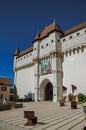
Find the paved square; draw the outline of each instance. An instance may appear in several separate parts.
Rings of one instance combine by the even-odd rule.
[[[45,102],[39,102],[35,103],[35,102],[24,103],[24,107],[22,108],[15,109],[4,111],[0,111],[0,130],[82,130],[83,127],[86,126],[86,119],[83,118],[86,116],[85,114],[84,114],[82,106],[79,103],[77,109],[71,109],[71,107],[70,102],[66,103],[65,102],[65,106],[60,106],[59,103],[47,102],[47,101]],[[36,126],[24,126],[24,124],[28,121],[26,120],[28,119],[24,118],[24,110],[31,110],[35,111],[35,115],[37,116],[38,120],[38,122]]]

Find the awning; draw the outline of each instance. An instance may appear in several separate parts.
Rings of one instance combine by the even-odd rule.
[[[68,89],[64,86],[61,87],[63,87],[63,91],[66,91]]]
[[[72,84],[72,86],[71,84],[72,90],[76,90],[78,88],[76,86]]]

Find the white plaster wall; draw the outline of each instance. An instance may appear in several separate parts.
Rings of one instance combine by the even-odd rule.
[[[86,31],[85,33],[86,28],[85,28],[81,30],[80,30],[65,37],[61,39],[62,45],[62,51],[63,51],[76,47],[80,45],[84,45],[82,44],[86,43]],[[78,37],[77,34],[77,33],[79,33]],[[70,36],[72,36],[71,40],[70,37]],[[63,39],[65,39],[64,43],[63,40]]]
[[[56,50],[55,39],[55,33],[53,33],[49,35],[50,36],[46,38],[42,40],[41,39],[40,46],[40,51],[39,56],[41,57],[45,56],[51,52],[55,50]],[[48,46],[45,45],[48,44]],[[52,41],[53,39],[53,43]],[[43,49],[42,47],[43,45]]]
[[[22,66],[27,65],[31,63],[33,63],[33,52],[31,52],[27,54],[16,59],[15,60],[15,68],[22,67]]]
[[[67,89],[67,94],[71,93],[72,92],[71,88],[71,84],[75,85],[76,87],[77,85],[77,95],[78,93],[82,93],[86,94],[86,50],[85,48],[84,52],[81,52],[77,54],[76,52],[74,56],[73,53],[70,57],[69,55],[66,57],[64,57],[63,68],[63,85],[67,87],[68,91]]]
[[[20,98],[22,97],[23,98],[25,94],[26,94],[30,91],[34,93],[34,83],[35,85],[34,81],[35,83],[34,78],[34,67],[29,67],[31,68],[25,68],[17,71],[17,77],[15,78],[17,78],[16,82],[17,86],[16,85],[18,92],[18,94]]]
[[[33,59],[38,57],[39,56],[40,58],[45,56],[49,55],[49,53],[54,51],[59,50],[61,51],[61,44],[62,42],[62,51],[64,51],[68,50],[72,48],[77,47],[80,45],[86,44],[86,34],[85,30],[86,30],[85,28],[69,35],[61,39],[61,43],[60,44],[60,40],[58,43],[59,36],[56,32],[51,34],[49,34],[49,36],[44,39],[41,40],[39,44],[38,43],[39,42],[34,43],[34,51],[27,54],[17,59],[15,59],[15,63],[14,68],[17,68],[22,67],[22,69],[20,69],[16,70],[16,79],[17,77],[16,83],[18,91],[19,96],[22,97],[30,91],[32,92],[36,92],[34,90],[36,82],[35,78],[34,77],[34,73],[37,77],[37,66],[35,69],[34,66],[29,68],[30,67],[25,67],[27,65],[31,63],[33,63]],[[86,72],[86,59],[86,50],[77,54],[76,52],[74,56],[73,54],[70,56],[64,57],[63,68],[63,85],[67,87],[68,89],[68,93],[72,92],[71,91],[71,84],[73,84],[78,87],[77,89],[77,93],[82,92],[82,93],[86,93]],[[51,74],[40,76],[39,82],[39,86],[44,79],[48,79],[53,85],[55,81],[55,72],[53,71],[57,71],[55,65],[55,63],[52,63],[52,74]],[[61,65],[60,58],[57,62],[57,66],[59,71],[61,71]],[[60,74],[57,77],[59,80],[58,82],[60,85],[61,83],[59,83],[61,77]],[[78,35],[77,37],[77,33],[80,33],[79,37]],[[63,39],[65,38],[66,39],[64,43],[63,40]],[[68,38],[71,36],[72,36],[72,39]],[[39,49],[39,54],[38,52]],[[53,43],[52,41],[53,39]],[[47,45],[48,43],[48,47]],[[42,47],[43,45],[43,49]],[[36,47],[36,51],[35,49]],[[24,65],[24,69],[23,68]],[[39,45],[39,48],[38,46]]]
[[[39,41],[36,41],[34,44],[33,50],[34,48],[33,55],[33,59],[35,59],[39,57],[39,48],[40,44]]]

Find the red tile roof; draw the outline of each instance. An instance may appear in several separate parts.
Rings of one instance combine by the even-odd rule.
[[[83,23],[82,23],[70,29],[63,32],[60,28],[56,23],[53,23],[46,27],[41,33],[36,35],[35,39],[33,42],[37,41],[36,40],[40,40],[48,36],[51,32],[56,31],[62,33],[62,35],[63,37],[70,34],[83,28],[86,27],[86,22],[85,22]],[[17,58],[22,56],[32,51],[33,51],[33,47],[29,47],[31,48],[28,48],[25,50],[21,52],[20,53],[19,49],[16,49],[15,55],[17,55]]]
[[[0,77],[0,85],[5,85],[12,86],[12,82],[10,78],[8,78]]]
[[[85,26],[86,28],[86,22],[80,24],[76,26],[75,26],[72,28],[65,31],[64,30],[64,35],[63,36],[69,35],[70,34],[74,32],[84,28]]]
[[[18,58],[32,51],[33,51],[33,47],[31,47],[26,49],[20,53],[19,54],[17,58]]]
[[[36,35],[35,40],[33,42],[40,39],[44,38],[50,34],[48,33],[54,32],[52,31],[57,31],[61,33],[63,33],[63,32],[60,28],[56,23],[54,23],[50,24],[50,25],[45,27],[45,28],[41,33]]]

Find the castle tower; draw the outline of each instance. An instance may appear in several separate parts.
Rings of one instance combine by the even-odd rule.
[[[53,23],[46,27],[45,28],[40,34],[37,34],[37,35],[34,41],[33,40],[34,46],[34,67],[35,85],[35,101],[40,100],[53,100],[53,102],[56,102],[62,98],[62,47],[60,37],[61,37],[63,33],[59,26],[54,22],[55,23]]]

